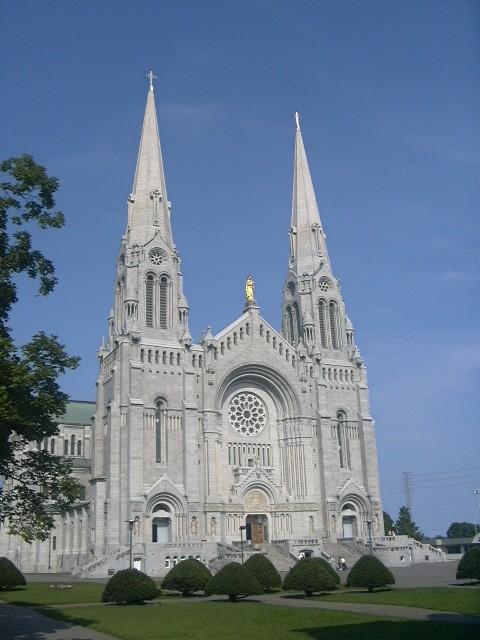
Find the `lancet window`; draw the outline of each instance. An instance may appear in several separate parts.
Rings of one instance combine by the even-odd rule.
[[[155,403],[155,458],[158,463],[164,462],[165,458],[165,416],[166,404],[164,400],[158,399]]]
[[[319,318],[320,334],[321,346],[325,348],[327,347],[327,329],[326,331],[327,325],[327,306],[325,300],[319,300]]]
[[[147,327],[153,327],[154,309],[154,275],[150,273],[146,275],[145,294],[145,315],[146,323]]]
[[[159,297],[159,324],[160,328],[165,329],[167,328],[167,321],[168,315],[167,311],[168,301],[168,279],[165,275],[160,278]]]
[[[350,468],[350,455],[347,430],[347,418],[344,411],[338,411],[337,414],[336,431],[339,459],[340,468]]]
[[[330,329],[331,345],[333,349],[339,349],[338,321],[338,309],[336,303],[330,300],[329,307],[329,319]]]
[[[169,318],[169,278],[163,274],[158,281],[154,273],[147,273],[145,281],[145,322],[147,327],[157,327],[161,329],[167,329]]]

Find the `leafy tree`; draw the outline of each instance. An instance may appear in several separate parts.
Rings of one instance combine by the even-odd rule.
[[[39,294],[46,295],[51,292],[56,283],[54,266],[40,251],[32,247],[31,226],[36,226],[43,230],[61,228],[64,223],[63,213],[52,211],[55,205],[53,196],[58,187],[58,180],[47,175],[45,168],[35,163],[31,156],[25,155],[0,162],[0,177],[8,180],[0,182],[0,461],[0,474],[5,480],[0,495],[0,522],[8,521],[9,533],[22,535],[28,543],[37,538],[46,539],[54,522],[54,512],[68,507],[78,495],[80,485],[71,477],[69,464],[41,449],[40,442],[58,432],[55,418],[64,413],[68,397],[59,390],[58,377],[66,371],[77,366],[79,358],[69,356],[56,337],[40,332],[33,336],[30,342],[20,347],[14,343],[8,323],[10,311],[17,300],[18,274],[24,274],[39,281]]]
[[[468,549],[463,556],[458,566],[456,574],[456,579],[473,579],[480,580],[480,545],[476,544]]]
[[[395,525],[393,520],[389,514],[385,511],[383,511],[383,518],[385,535],[389,535],[391,531],[395,532]]]
[[[375,588],[395,584],[395,580],[391,571],[377,558],[371,555],[365,555],[360,558],[353,566],[347,578],[347,587],[366,587],[370,593]]]
[[[415,523],[412,519],[410,510],[407,506],[402,506],[399,511],[399,514],[394,527],[395,530],[398,535],[405,535],[415,539],[419,541],[423,541],[424,535],[419,529]]]
[[[207,583],[211,579],[212,575],[208,568],[202,563],[195,559],[191,558],[183,561],[171,568],[165,577],[162,582],[162,588],[181,592],[184,597],[188,597],[197,591],[203,591]]]
[[[230,602],[234,602],[239,598],[243,598],[252,595],[259,595],[263,593],[262,586],[249,570],[240,564],[233,562],[224,566],[218,573],[213,576],[207,584],[204,592],[208,596],[216,594],[221,595],[228,595]]]
[[[16,566],[15,564],[5,557],[0,557],[0,589],[9,589],[13,587],[26,585],[26,579]]]
[[[254,554],[248,558],[244,565],[261,584],[265,592],[269,592],[272,590],[281,588],[282,583],[281,578],[277,570],[269,558],[261,554]]]
[[[289,590],[304,591],[307,596],[311,596],[315,592],[330,590],[336,589],[337,583],[330,573],[318,562],[312,558],[303,558],[294,565],[285,578],[283,586],[284,590]]]
[[[320,565],[330,575],[337,585],[340,584],[340,576],[332,565],[327,561],[323,558],[319,557],[313,557],[312,559]]]
[[[138,604],[142,603],[146,600],[151,600],[157,597],[158,593],[158,589],[153,579],[137,569],[126,569],[118,572],[109,580],[105,587],[102,597],[102,602],[113,602],[119,604]]]
[[[475,524],[467,522],[452,522],[447,531],[447,538],[473,538],[476,533],[476,528]]]

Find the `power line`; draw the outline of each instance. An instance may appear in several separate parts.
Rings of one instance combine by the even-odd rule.
[[[467,471],[480,471],[480,465],[475,465],[477,466],[463,468],[432,472],[409,472],[415,476],[423,476],[442,475],[455,473],[459,473]]]

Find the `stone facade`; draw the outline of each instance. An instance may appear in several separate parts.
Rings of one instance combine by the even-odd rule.
[[[294,181],[287,274],[282,295],[282,331],[277,331],[262,316],[249,288],[242,316],[215,336],[207,328],[199,344],[193,344],[189,329],[189,307],[183,291],[180,256],[173,241],[153,89],[149,88],[133,188],[128,200],[128,222],[116,259],[114,301],[108,320],[108,339],[98,351],[100,365],[93,430],[89,507],[89,535],[83,535],[78,565],[84,575],[103,575],[127,564],[131,529],[134,564],[152,574],[162,573],[174,561],[192,555],[208,562],[240,541],[240,526],[249,525],[253,544],[316,548],[348,538],[383,535],[374,424],[370,414],[366,369],[355,342],[353,326],[346,314],[339,283],[332,272],[298,120],[295,136]]]

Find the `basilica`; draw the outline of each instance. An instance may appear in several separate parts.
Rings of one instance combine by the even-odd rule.
[[[198,344],[193,342],[189,329],[190,308],[183,287],[180,255],[174,240],[156,113],[153,80],[150,76],[133,186],[128,198],[125,229],[115,260],[113,302],[108,319],[108,335],[98,351],[99,367],[95,403],[72,402],[59,427],[59,434],[43,445],[54,454],[68,456],[83,487],[81,498],[67,514],[59,515],[49,540],[29,546],[4,532],[0,536],[0,554],[8,556],[26,571],[70,571],[85,576],[105,576],[132,563],[150,575],[160,575],[182,558],[193,556],[209,564],[236,554],[240,540],[248,537],[247,548],[262,549],[271,556],[333,553],[337,542],[384,535],[374,425],[370,412],[366,368],[356,344],[355,333],[330,262],[298,117],[294,124],[293,192],[290,229],[285,229],[286,258],[284,287],[278,294],[282,305],[281,332],[261,316],[251,275],[246,282],[243,314],[215,335],[208,328]]]

